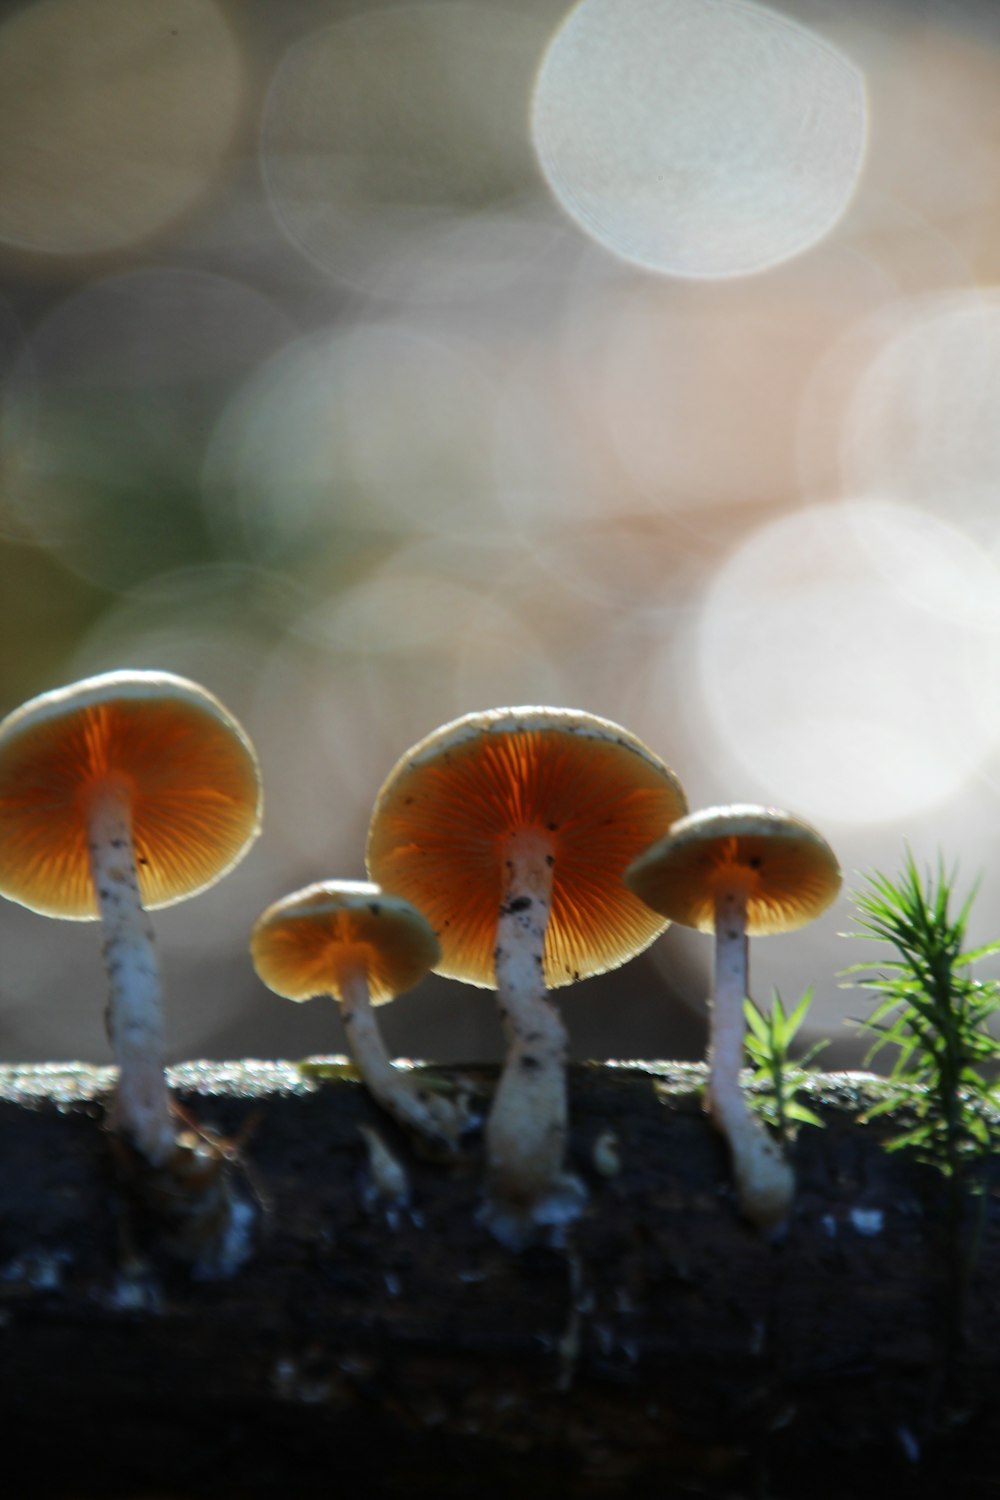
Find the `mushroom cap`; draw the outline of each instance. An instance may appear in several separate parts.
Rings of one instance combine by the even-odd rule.
[[[624,875],[626,885],[653,909],[681,925],[714,932],[716,892],[727,883],[736,882],[746,895],[746,930],[749,935],[763,935],[796,929],[821,914],[835,900],[841,885],[841,873],[833,851],[819,832],[800,818],[770,807],[741,804],[702,810],[678,820],[667,833],[631,863]]]
[[[646,948],[667,924],[624,887],[620,877],[626,865],[686,809],[686,798],[676,775],[645,744],[620,726],[584,712],[548,707],[515,707],[467,715],[432,733],[401,757],[378,794],[368,834],[367,865],[371,878],[415,903],[428,916],[442,947],[437,972],[485,987],[495,987],[494,956],[498,914],[504,889],[504,845],[518,831],[536,830],[552,840],[553,891],[545,945],[545,981],[550,988],[614,968]]]
[[[417,984],[436,963],[440,951],[432,928],[422,914],[408,902],[368,882],[320,882],[291,893],[268,907],[256,921],[251,936],[251,954],[258,977],[275,993],[298,1002],[331,992],[340,1000],[342,979],[363,963],[373,1004],[385,1003]]]
[[[211,693],[195,683],[169,673],[127,670],[103,674],[29,700],[0,723],[0,894],[43,914],[86,920],[98,915],[89,862],[86,823],[87,795],[112,778],[131,790],[133,838],[141,899],[147,908],[166,906],[210,886],[240,860],[259,831],[263,797],[256,755],[244,730]]]

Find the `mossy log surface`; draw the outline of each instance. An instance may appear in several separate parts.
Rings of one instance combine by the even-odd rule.
[[[252,1254],[234,1274],[206,1278],[163,1254],[124,1201],[100,1103],[111,1075],[86,1067],[0,1068],[0,1355],[4,1472],[22,1476],[13,1494],[39,1500],[301,1497],[339,1493],[348,1477],[385,1496],[842,1495],[860,1473],[907,1493],[995,1494],[1000,1383],[1000,1202],[991,1190],[977,1200],[979,1246],[963,1310],[956,1307],[946,1188],[937,1172],[881,1145],[894,1122],[856,1123],[874,1082],[860,1075],[816,1075],[807,1097],[827,1128],[803,1127],[792,1150],[799,1186],[793,1219],[782,1242],[769,1243],[739,1218],[723,1145],[700,1110],[700,1070],[664,1064],[575,1065],[571,1073],[572,1164],[590,1188],[590,1208],[562,1244],[508,1252],[477,1224],[482,1158],[476,1138],[452,1166],[421,1159],[348,1075],[308,1081],[289,1063],[190,1064],[172,1074],[179,1101],[200,1123],[244,1142],[232,1185],[255,1212]],[[410,1205],[393,1205],[374,1191],[363,1126],[374,1126],[409,1173]],[[609,1129],[619,1140],[620,1172],[597,1171],[594,1148]],[[489,1091],[491,1070],[439,1070],[465,1073]]]

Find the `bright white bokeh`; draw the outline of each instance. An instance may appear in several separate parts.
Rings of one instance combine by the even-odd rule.
[[[806,250],[830,232],[851,200],[862,169],[868,128],[863,76],[848,58],[817,34],[770,9],[738,0],[584,0],[562,22],[543,58],[533,95],[532,130],[539,161],[554,194],[574,220],[609,250],[644,267],[677,276],[718,278],[759,272]]]
[[[857,495],[888,494],[963,527],[970,537],[1000,559],[1000,315],[1000,294],[992,289],[948,292],[903,303],[884,321],[863,368],[859,371],[844,415],[840,451],[844,490]]]
[[[954,626],[981,633],[983,640],[1000,634],[1000,569],[995,558],[959,525],[908,503],[847,503],[842,509],[852,544],[860,546],[867,565],[877,572],[885,589],[902,601],[940,619],[945,626]]]
[[[755,531],[720,567],[703,600],[694,640],[697,693],[716,738],[715,757],[741,770],[745,796],[792,808],[818,820],[846,825],[879,824],[916,816],[956,795],[989,761],[1000,733],[1000,636],[995,615],[951,615],[941,607],[968,567],[968,539],[941,526],[924,531],[909,510],[886,502],[842,502],[795,511]]]

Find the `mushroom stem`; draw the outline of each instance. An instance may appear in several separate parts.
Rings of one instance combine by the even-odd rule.
[[[454,1152],[460,1135],[469,1122],[464,1104],[426,1093],[391,1062],[371,1006],[368,978],[364,963],[360,961],[340,973],[340,1013],[351,1054],[366,1085],[377,1102],[402,1125],[417,1132],[427,1143],[439,1150]]]
[[[92,792],[87,803],[87,835],[90,866],[102,924],[102,952],[109,983],[106,1025],[119,1075],[113,1114],[113,1129],[129,1138],[136,1150],[153,1166],[163,1166],[174,1148],[175,1132],[164,1068],[165,1045],[162,1016],[161,987],[151,923],[140,899],[132,834],[131,791],[124,778],[109,775]]]
[[[741,887],[722,885],[716,895],[715,920],[715,986],[712,1012],[709,1062],[708,1111],[723,1129],[722,1113],[735,1103],[738,1108],[746,1108],[739,1086],[739,1074],[743,1065],[745,1034],[744,1001],[748,991],[748,942],[746,932],[746,895]]]
[[[744,1059],[745,1031],[744,1001],[748,993],[748,945],[746,931],[746,892],[742,885],[722,884],[716,894],[715,925],[715,993],[711,1021],[711,1043],[707,1106],[714,1123],[726,1137],[743,1213],[761,1227],[776,1227],[786,1216],[794,1191],[794,1176],[778,1145],[751,1112],[739,1084]]]
[[[494,959],[499,1008],[509,1048],[486,1125],[488,1221],[501,1238],[518,1243],[535,1224],[565,1222],[578,1214],[585,1195],[581,1182],[562,1171],[568,1124],[566,1081],[567,1034],[559,1013],[548,997],[544,981],[544,950],[552,891],[553,857],[551,840],[540,831],[526,830],[511,836],[504,849],[505,888],[499,911]]]

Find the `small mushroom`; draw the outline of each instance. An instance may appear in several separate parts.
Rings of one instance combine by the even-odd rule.
[[[509,1049],[486,1125],[487,1175],[486,1222],[497,1237],[514,1246],[529,1242],[539,1226],[564,1223],[579,1215],[585,1195],[579,1179],[564,1170],[568,1117],[566,1086],[567,1034],[547,989],[619,966],[650,944],[666,924],[623,887],[621,873],[632,858],[687,808],[684,794],[674,773],[640,741],[619,726],[583,712],[529,706],[468,715],[433,733],[398,760],[378,795],[369,830],[367,860],[370,875],[426,912],[442,946],[438,972],[496,990]]]
[[[107,1028],[119,1074],[112,1120],[113,1127],[152,1168],[164,1167],[175,1153],[175,1129],[165,1077],[161,986],[148,910],[180,901],[212,885],[241,859],[260,828],[261,790],[256,757],[246,734],[214,696],[193,682],[159,671],[117,671],[33,698],[0,723],[0,893],[46,916],[102,920],[104,958],[109,984]]]
[[[337,999],[350,1051],[369,1090],[383,1108],[435,1149],[453,1152],[460,1136],[472,1123],[464,1100],[447,1098],[432,1092],[394,1066],[387,1053],[371,1005],[389,1002],[424,978],[440,955],[433,929],[414,906],[370,883],[342,881],[314,883],[275,902],[258,918],[251,935],[251,954],[258,977],[276,994],[300,1002],[325,993]]]
[[[823,837],[803,820],[772,808],[753,805],[736,805],[702,810],[676,821],[667,834],[634,860],[625,872],[625,884],[655,911],[682,925],[715,933],[715,983],[710,1022],[710,1063],[707,1108],[728,1141],[742,1207],[748,1217],[762,1227],[776,1226],[785,1218],[794,1192],[794,1175],[775,1141],[751,1114],[738,1081],[744,1058],[745,1027],[744,1002],[748,994],[748,936],[788,931],[806,924],[830,905],[840,889],[841,875],[835,856]]]

